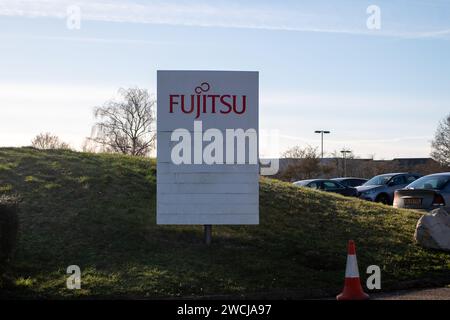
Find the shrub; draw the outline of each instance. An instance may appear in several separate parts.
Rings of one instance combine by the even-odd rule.
[[[35,137],[32,141],[32,147],[43,150],[54,149],[58,149],[69,150],[70,148],[69,144],[62,141],[61,141],[59,137],[51,134],[49,133],[41,133]]]
[[[9,196],[0,196],[0,269],[12,260],[15,249],[17,240],[18,228],[18,205],[19,201],[17,197]]]

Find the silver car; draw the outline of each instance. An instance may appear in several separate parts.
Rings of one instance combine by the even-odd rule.
[[[402,189],[419,178],[420,178],[420,175],[408,173],[390,173],[376,176],[371,179],[362,185],[363,186],[356,187],[359,197],[366,200],[388,204],[393,204],[394,192],[397,190]]]
[[[450,208],[450,172],[433,174],[421,178],[412,183],[405,188],[395,192],[394,203],[394,207],[401,208],[431,210],[441,207]]]

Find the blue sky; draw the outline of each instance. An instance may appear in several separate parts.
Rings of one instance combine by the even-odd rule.
[[[199,1],[134,1],[118,0],[66,1],[62,0],[32,1],[0,0],[0,145],[29,145],[32,138],[40,132],[50,131],[79,148],[93,125],[92,108],[113,97],[119,87],[140,86],[156,93],[156,69],[256,70],[260,72],[260,127],[263,131],[278,130],[280,135],[279,152],[295,144],[319,146],[320,140],[313,130],[326,129],[333,131],[324,144],[327,153],[349,147],[357,156],[383,158],[429,156],[430,143],[439,120],[450,112],[450,1]],[[78,31],[66,28],[66,8],[77,4],[81,10],[81,27]],[[369,30],[366,26],[368,5],[378,5],[381,11],[381,30]],[[278,151],[267,144],[262,139],[261,156],[274,156]]]

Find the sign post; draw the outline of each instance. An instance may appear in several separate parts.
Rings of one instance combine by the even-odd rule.
[[[204,225],[205,243],[210,243],[212,225],[259,224],[259,173],[258,148],[258,72],[224,71],[158,71],[157,78],[157,224]]]
[[[205,243],[206,245],[210,245],[212,241],[212,225],[204,225],[204,235]]]

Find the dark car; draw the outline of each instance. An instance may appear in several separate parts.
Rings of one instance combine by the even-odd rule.
[[[352,187],[348,187],[336,181],[323,179],[313,179],[311,180],[303,180],[295,182],[294,181],[294,185],[304,187],[320,190],[328,192],[332,192],[340,194],[346,196],[357,196],[357,190]]]
[[[398,190],[395,192],[394,203],[394,207],[413,209],[420,209],[430,211],[437,208],[444,207],[450,209],[450,172],[438,173],[425,176],[415,181],[403,189]]]
[[[417,174],[405,173],[390,173],[376,176],[371,179],[361,186],[357,187],[358,195],[360,198],[371,201],[378,202],[386,204],[393,204],[394,192],[397,190],[402,189],[422,176]]]
[[[357,187],[362,185],[368,181],[367,179],[351,177],[343,177],[339,178],[335,178],[331,180],[336,181],[348,187]]]

